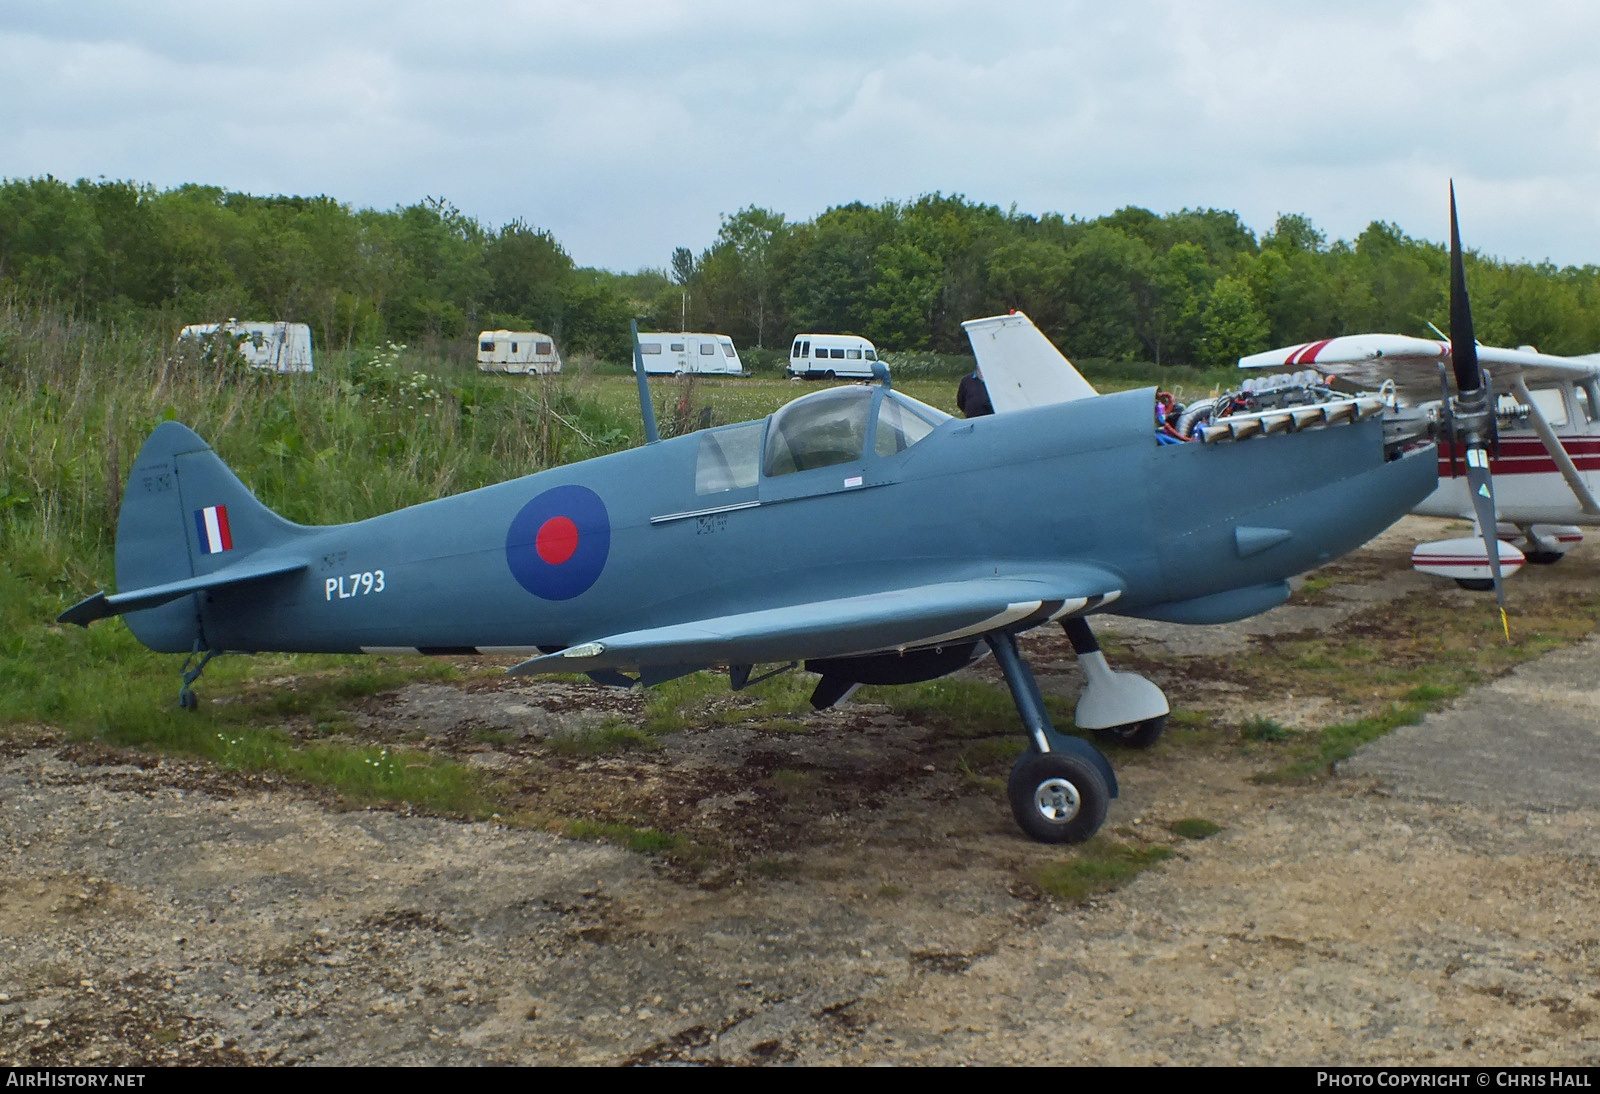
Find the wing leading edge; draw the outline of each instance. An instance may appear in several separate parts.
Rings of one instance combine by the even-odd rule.
[[[1088,566],[1046,575],[970,579],[730,615],[600,637],[514,666],[509,673],[577,672],[669,666],[755,663],[836,657],[938,646],[1002,629],[1018,629],[1092,610],[1121,596],[1120,582],[1110,574]]]

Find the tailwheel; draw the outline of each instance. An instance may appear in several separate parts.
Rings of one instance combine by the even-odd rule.
[[[1017,822],[1029,837],[1045,843],[1080,843],[1094,835],[1105,819],[1110,795],[1104,779],[1094,767],[1079,757],[1058,752],[1043,753],[1030,749],[1014,766],[1008,784],[1008,796]]]
[[[182,683],[179,694],[179,708],[192,711],[198,710],[198,700],[192,686],[199,678],[211,659],[219,655],[218,650],[206,650],[202,653],[201,642],[197,640],[194,649],[186,659],[181,669]]]
[[[1105,740],[1113,741],[1124,747],[1141,750],[1153,747],[1162,735],[1167,721],[1167,715],[1161,715],[1143,720],[1110,727],[1095,731]]]

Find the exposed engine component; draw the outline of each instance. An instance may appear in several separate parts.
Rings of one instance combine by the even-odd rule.
[[[1373,396],[1355,396],[1333,389],[1315,369],[1246,379],[1238,389],[1183,405],[1168,392],[1158,392],[1156,402],[1157,442],[1167,444],[1199,440],[1243,439],[1258,433],[1272,433],[1365,418],[1383,408],[1383,401]],[[1288,412],[1277,415],[1266,413],[1274,411]]]

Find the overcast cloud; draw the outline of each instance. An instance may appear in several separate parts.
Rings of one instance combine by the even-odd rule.
[[[1282,212],[1305,212],[1332,238],[1354,238],[1370,220],[1391,220],[1416,237],[1444,238],[1447,178],[1456,178],[1467,244],[1494,256],[1569,264],[1600,263],[1600,6],[1575,2],[1172,2],[979,4],[936,0],[770,0],[757,4],[715,0],[460,0],[452,5],[416,2],[6,1],[0,8],[0,176],[119,177],[168,186],[197,181],[257,193],[328,194],[353,205],[384,208],[442,195],[490,227],[518,218],[553,232],[579,263],[621,269],[666,265],[673,246],[708,247],[723,215],[753,203],[805,220],[833,203],[901,200],[937,190],[1025,211],[1093,217],[1131,203],[1161,212],[1208,206],[1235,210],[1260,233]]]

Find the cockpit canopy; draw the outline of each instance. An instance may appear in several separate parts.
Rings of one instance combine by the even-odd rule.
[[[887,458],[910,447],[927,436],[948,414],[899,393],[872,387],[855,385],[826,390],[802,397],[777,410],[766,422],[753,422],[702,433],[696,477],[696,493],[703,495],[756,485],[758,468],[767,478],[862,460],[870,435],[874,454]]]

